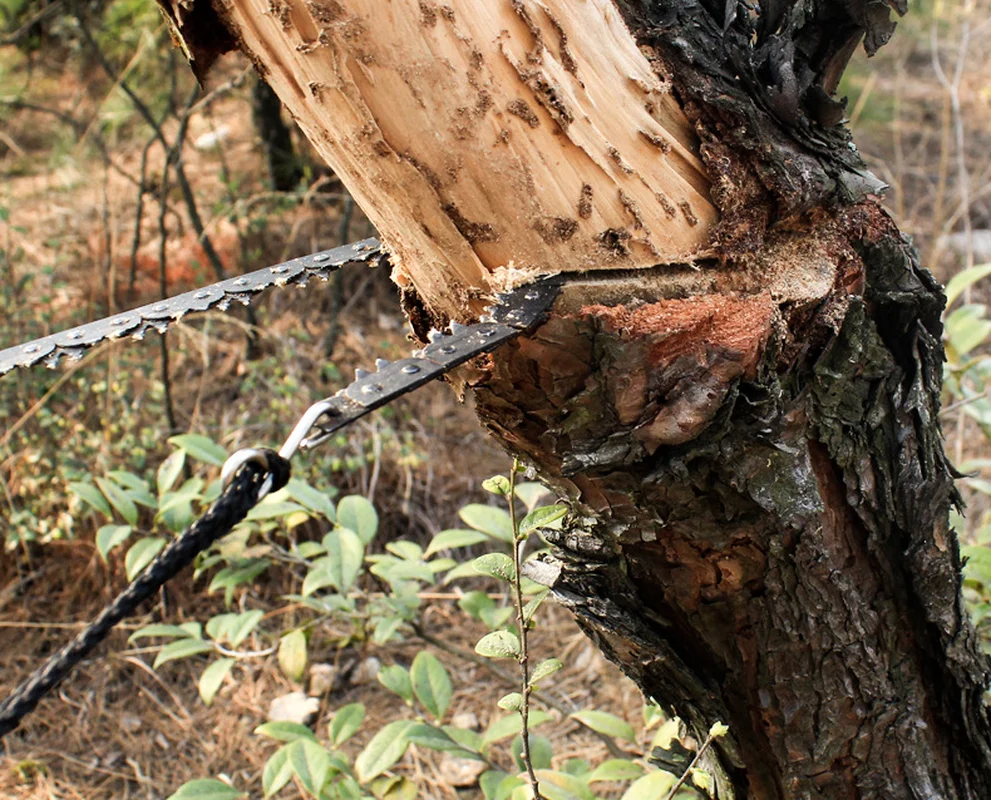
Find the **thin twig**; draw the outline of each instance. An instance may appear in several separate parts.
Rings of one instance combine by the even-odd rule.
[[[60,376],[41,398],[32,405],[16,422],[7,429],[0,441],[0,447],[6,447],[14,435],[21,428],[39,411],[45,406],[52,396],[58,392],[64,384],[80,369],[86,366],[103,353],[109,343],[104,342],[78,362],[74,364]]]
[[[514,571],[513,582],[520,646],[519,662],[521,679],[521,702],[520,706],[522,755],[534,796],[534,800],[542,800],[537,777],[534,770],[530,748],[529,731],[529,702],[532,689],[529,679],[528,625],[525,615],[525,607],[522,586],[523,553],[527,537],[520,535],[516,508],[515,487],[520,465],[518,459],[514,459],[509,480],[509,488],[508,497],[511,528],[513,532],[513,559]]]
[[[56,1],[46,6],[39,11],[23,23],[19,28],[0,39],[0,46],[5,46],[18,44],[21,40],[29,34],[34,26],[61,12],[61,0],[54,0]]]
[[[669,791],[663,800],[672,800],[679,789],[683,786],[691,772],[716,738],[713,732],[714,725],[704,742],[684,772]]]
[[[516,685],[517,679],[492,661],[471,651],[460,648],[428,632],[419,621],[414,621],[410,623],[415,634],[425,642],[447,653],[482,667],[508,685]],[[572,718],[575,722],[600,739],[614,758],[629,758],[630,754],[622,750],[611,737],[593,729],[579,720]],[[571,711],[562,703],[542,690],[534,689],[530,694],[542,704],[556,711],[566,718],[570,715]]]
[[[323,348],[326,358],[331,358],[339,335],[340,327],[340,318],[342,313],[343,295],[342,279],[340,271],[335,271],[331,276],[330,299],[330,322],[324,339]],[[344,198],[338,238],[341,247],[349,242],[351,223],[355,205],[352,197],[348,193]]]
[[[170,146],[161,127],[156,121],[149,108],[134,91],[126,80],[119,77],[85,24],[79,14],[80,30],[87,45],[108,77],[118,85],[153,132],[171,158],[176,175],[176,179],[185,203],[190,219],[199,241],[219,281],[226,278],[226,271],[212,241],[206,232],[192,189],[185,172],[181,154],[192,108],[199,95],[199,86],[195,88],[186,106],[184,113],[179,115],[179,130],[174,143]]]
[[[160,295],[163,299],[168,296],[166,267],[168,230],[165,222],[169,184],[168,161],[163,170],[160,192],[160,205],[158,223],[160,241],[158,257],[159,261],[159,285]],[[168,352],[166,334],[162,334],[159,341],[161,360],[161,377],[163,385],[163,396],[166,418],[170,435],[178,430],[172,398],[169,365],[169,356]]]

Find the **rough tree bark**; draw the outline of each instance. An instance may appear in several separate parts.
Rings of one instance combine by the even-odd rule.
[[[538,331],[464,370],[457,381],[473,390],[480,419],[509,450],[523,456],[570,501],[575,514],[544,574],[590,636],[650,696],[677,712],[698,737],[717,719],[732,729],[706,760],[721,798],[991,798],[991,725],[983,696],[990,674],[960,600],[959,549],[946,515],[956,496],[938,430],[942,295],[874,196],[881,190],[852,146],[833,92],[850,55],[862,41],[870,54],[887,40],[903,0],[778,0],[757,6],[712,0],[449,0],[162,0],[202,76],[217,53],[236,46],[248,54],[381,232],[395,256],[395,273],[415,332],[474,315],[490,291],[548,272],[573,273],[549,321]]]

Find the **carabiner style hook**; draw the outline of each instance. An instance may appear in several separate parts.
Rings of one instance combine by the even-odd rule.
[[[278,452],[279,456],[289,461],[301,447],[305,449],[318,444],[326,438],[328,434],[310,438],[309,434],[321,417],[337,411],[331,397],[312,404],[302,415]],[[249,462],[256,462],[266,471],[269,467],[268,460],[263,451],[253,448],[245,448],[235,452],[225,462],[221,471],[222,485],[226,487],[239,468]],[[267,495],[272,486],[272,478],[270,474],[260,488],[258,497],[259,501]]]

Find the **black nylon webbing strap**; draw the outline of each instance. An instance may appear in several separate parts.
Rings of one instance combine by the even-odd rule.
[[[48,692],[59,684],[80,661],[106,638],[115,625],[135,611],[140,604],[151,597],[171,578],[194,560],[195,556],[242,521],[257,502],[259,493],[267,478],[271,475],[273,491],[281,488],[288,482],[290,471],[289,462],[273,451],[264,451],[268,464],[267,470],[255,461],[243,465],[230,483],[210,508],[163,551],[91,624],[60,650],[49,658],[0,705],[0,738],[16,728],[24,717],[31,712]]]

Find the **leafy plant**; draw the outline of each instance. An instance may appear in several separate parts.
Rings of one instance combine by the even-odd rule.
[[[364,702],[350,702],[338,708],[319,730],[291,722],[266,722],[254,732],[277,743],[260,777],[265,798],[279,795],[291,785],[304,796],[324,800],[370,797],[392,800],[414,799],[419,789],[399,766],[410,746],[479,763],[478,783],[486,800],[593,800],[603,788],[626,787],[626,800],[638,800],[676,789],[680,777],[654,768],[650,759],[680,737],[679,722],[665,719],[655,705],[645,711],[642,735],[627,721],[603,710],[583,709],[564,717],[532,705],[535,698],[547,698],[540,690],[565,668],[561,659],[550,655],[532,666],[528,634],[535,625],[548,589],[524,577],[525,565],[545,547],[540,531],[563,523],[566,507],[537,505],[546,490],[538,484],[518,481],[518,464],[510,475],[487,480],[483,486],[508,506],[468,505],[458,515],[466,527],[440,531],[423,547],[413,541],[382,541],[375,507],[359,496],[344,497],[334,504],[326,494],[298,487],[271,501],[272,507],[245,528],[234,549],[251,550],[259,538],[265,541],[267,562],[297,571],[301,591],[284,599],[307,610],[310,618],[284,631],[271,624],[282,617],[255,609],[219,613],[204,624],[152,625],[135,632],[131,639],[158,639],[154,669],[182,659],[207,660],[199,681],[201,698],[210,704],[240,659],[274,657],[285,675],[298,683],[303,678],[309,650],[315,647],[379,649],[386,664],[378,669],[377,682],[400,701],[395,716],[371,726]],[[498,700],[499,710],[480,731],[450,715],[456,687],[449,659],[480,659],[483,664],[507,657],[520,663],[519,688]],[[456,582],[470,584],[457,603],[466,620],[476,620],[485,630],[472,655],[424,633],[425,595]],[[610,743],[615,755],[599,763],[556,757],[552,738],[537,732],[557,719],[593,732]],[[227,781],[211,779],[186,783],[171,798],[241,796]],[[388,644],[419,637],[435,648],[418,650],[409,662],[390,655]],[[321,537],[293,538],[303,522],[301,509],[330,527]],[[212,453],[199,439],[178,441],[176,453],[200,445],[208,462]],[[685,775],[698,788],[708,778],[694,763]],[[481,544],[493,549],[473,558],[467,549]],[[161,471],[166,485],[180,455]],[[200,567],[205,570],[219,554],[210,554]],[[259,526],[280,519],[278,530]],[[250,637],[254,651],[243,650]]]
[[[944,319],[947,360],[944,370],[944,414],[956,412],[959,428],[967,418],[976,423],[987,439],[991,439],[991,323],[987,316],[987,307],[982,303],[968,302],[956,303],[968,295],[968,289],[991,274],[991,264],[983,264],[959,272],[946,285],[947,309]],[[991,515],[986,509],[969,522],[956,512],[951,515],[951,524],[963,535],[964,543],[961,550],[964,559],[964,594],[985,650],[991,652]],[[964,475],[959,484],[974,497],[991,496],[991,482],[979,476],[981,471],[991,466],[991,459],[964,459],[956,466]]]

